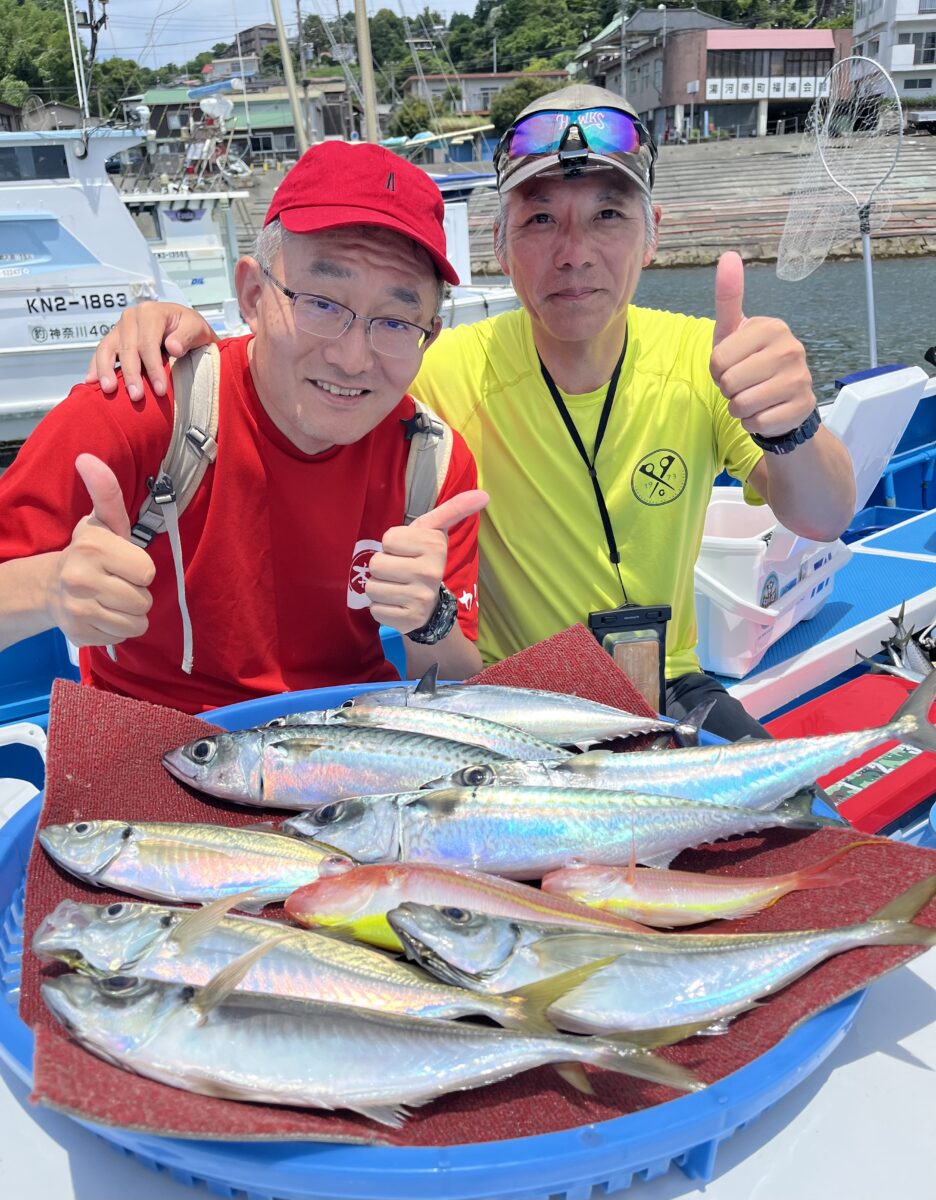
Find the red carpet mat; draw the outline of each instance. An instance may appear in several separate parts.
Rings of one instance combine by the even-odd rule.
[[[603,1072],[590,1072],[597,1095],[587,1098],[573,1091],[547,1067],[495,1086],[445,1097],[417,1111],[401,1131],[388,1130],[362,1118],[199,1097],[120,1071],[78,1048],[45,1010],[38,990],[44,970],[27,948],[23,955],[21,1015],[36,1030],[35,1099],[95,1123],[118,1125],[170,1136],[230,1139],[304,1139],[426,1146],[473,1143],[547,1133],[604,1120],[677,1098],[671,1090]],[[193,716],[59,682],[52,699],[47,787],[41,825],[96,818],[205,821],[241,826],[256,821],[256,812],[198,798],[177,783],[160,766],[162,753],[212,728]],[[724,1037],[697,1038],[662,1052],[710,1083],[751,1062],[807,1017],[917,954],[917,949],[869,947],[849,952],[828,961],[757,1009],[738,1018]],[[852,886],[790,894],[765,912],[731,926],[739,930],[788,930],[829,927],[865,918],[917,880],[936,872],[936,853],[883,841],[857,849],[845,860],[856,877]],[[629,685],[584,629],[564,634],[510,661],[523,684],[558,689],[560,685],[601,701],[618,695]],[[856,835],[852,832],[825,831],[808,835],[779,831],[685,853],[678,866],[729,873],[772,874],[811,864]],[[65,897],[107,903],[118,894],[88,887],[59,870],[37,845],[29,865],[24,933],[26,948],[39,921]],[[936,902],[917,921],[936,927]],[[505,662],[483,677],[499,683],[508,666]]]

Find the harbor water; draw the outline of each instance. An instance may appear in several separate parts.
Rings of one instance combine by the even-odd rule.
[[[835,379],[866,368],[870,365],[865,288],[864,265],[860,260],[828,261],[806,279],[792,284],[778,279],[773,264],[752,264],[745,269],[745,314],[782,317],[804,344],[819,400],[832,399]],[[878,364],[924,365],[923,353],[936,343],[936,262],[930,258],[902,258],[873,262]],[[670,267],[644,271],[636,295],[636,304],[714,318],[714,268],[686,268]]]

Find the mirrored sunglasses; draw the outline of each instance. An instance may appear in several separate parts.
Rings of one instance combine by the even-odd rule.
[[[548,110],[534,113],[522,118],[506,132],[499,149],[512,159],[524,156],[554,153],[558,152],[569,129],[574,125],[589,149],[596,153],[637,153],[642,144],[648,144],[654,153],[655,146],[647,128],[636,118],[622,110],[602,107],[572,111]]]

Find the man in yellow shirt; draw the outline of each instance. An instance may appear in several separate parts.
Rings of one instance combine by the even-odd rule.
[[[502,658],[600,610],[630,602],[673,607],[667,635],[667,712],[679,717],[703,700],[717,701],[705,727],[730,738],[764,732],[715,681],[701,673],[696,652],[693,576],[712,482],[724,468],[744,483],[749,500],[765,500],[788,529],[820,541],[837,538],[854,514],[854,476],[846,449],[820,422],[803,347],[781,320],[743,316],[743,267],[737,255],[723,255],[716,274],[716,322],[640,309],[631,304],[642,269],[652,260],[660,212],[650,202],[657,148],[629,104],[605,89],[576,85],[540,98],[524,110],[501,140],[495,158],[502,207],[495,228],[496,253],[522,304],[521,310],[444,332],[425,359],[412,391],[464,435],[479,464],[479,483],[492,497],[481,526],[479,649],[487,662]],[[179,310],[155,314],[140,309],[130,314],[136,325],[98,354],[97,369],[106,388],[119,343],[125,381],[138,375],[137,351],[155,369],[154,348],[171,327],[178,352],[205,339],[201,325]]]

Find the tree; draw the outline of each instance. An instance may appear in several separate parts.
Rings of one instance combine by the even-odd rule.
[[[0,0],[0,27],[4,32],[0,44],[0,97],[7,103],[20,104],[31,91],[47,102],[77,103],[77,88],[73,74],[65,16],[61,6],[49,7],[34,0]]]
[[[535,99],[555,89],[555,81],[530,76],[526,78],[521,78],[504,88],[491,101],[490,118],[498,134],[502,134],[514,121],[519,112]]]
[[[428,105],[422,99],[411,97],[404,101],[394,114],[388,126],[388,132],[393,136],[413,137],[417,133],[428,130],[431,119],[431,115]]]
[[[387,68],[407,54],[404,25],[401,19],[390,9],[382,8],[370,19],[370,31],[372,54],[376,62]]]

